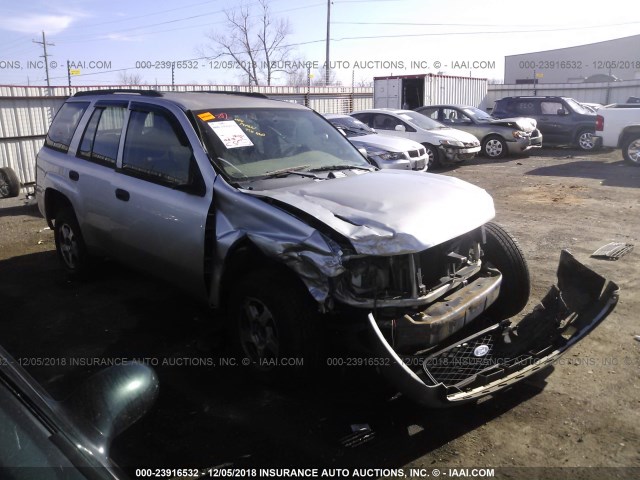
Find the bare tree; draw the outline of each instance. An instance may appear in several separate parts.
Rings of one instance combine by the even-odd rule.
[[[121,85],[143,85],[142,75],[138,73],[130,73],[126,71],[121,71],[118,76],[118,80]]]
[[[317,74],[312,81],[313,86],[339,86],[343,83],[337,79],[336,71],[333,69],[329,69],[329,80],[328,84],[326,80],[327,78],[325,65],[321,67],[321,68],[317,70]]]
[[[288,59],[291,53],[291,47],[285,46],[285,41],[291,30],[288,20],[284,19],[276,19],[271,16],[267,0],[258,0],[260,13],[251,15],[248,4],[242,4],[236,9],[225,11],[227,26],[220,31],[213,31],[207,35],[212,44],[205,47],[204,55],[212,59],[227,59],[231,61],[234,68],[239,68],[248,84],[258,85],[263,84],[270,85],[275,78],[275,74],[292,71]]]

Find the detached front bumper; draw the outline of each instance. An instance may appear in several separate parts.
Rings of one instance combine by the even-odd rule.
[[[618,300],[618,285],[606,280],[580,263],[567,251],[562,251],[557,274],[558,278],[557,286],[553,286],[538,306],[515,326],[505,321],[480,331],[464,339],[423,357],[414,356],[402,359],[385,339],[373,315],[369,314],[369,325],[372,331],[375,355],[384,360],[381,372],[389,382],[418,404],[429,407],[443,407],[461,404],[494,393],[528,377],[551,363],[591,332],[614,308]]]

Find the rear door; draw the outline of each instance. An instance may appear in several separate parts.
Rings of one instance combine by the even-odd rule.
[[[81,137],[76,153],[76,160],[73,167],[69,172],[69,178],[75,183],[81,202],[75,208],[85,242],[94,250],[109,252],[113,250],[113,241],[112,232],[114,227],[112,211],[119,206],[112,195],[116,164],[124,124],[127,113],[127,101],[119,101],[105,100],[96,102]]]
[[[117,226],[113,234],[119,247],[118,255],[122,260],[166,279],[201,297],[206,298],[204,275],[204,246],[206,222],[211,202],[211,189],[206,188],[187,136],[183,127],[191,128],[185,117],[183,125],[173,113],[162,107],[132,101],[130,110],[117,178],[111,195],[119,204],[115,220]]]

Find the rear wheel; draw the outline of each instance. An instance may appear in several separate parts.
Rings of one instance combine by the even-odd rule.
[[[76,275],[82,275],[88,270],[89,258],[87,250],[74,211],[69,206],[56,213],[54,227],[55,243],[58,256],[65,269],[69,274]]]
[[[500,137],[496,135],[492,135],[485,139],[482,145],[482,151],[483,155],[489,158],[496,159],[502,158],[506,156],[508,149],[506,142]]]
[[[493,319],[498,320],[508,318],[517,314],[526,306],[530,293],[530,278],[528,266],[518,242],[501,226],[492,222],[485,224],[486,242],[483,247],[484,253],[484,259],[489,265],[498,269],[502,275],[502,281],[499,296],[489,310]]]
[[[9,198],[18,196],[20,191],[20,182],[18,177],[13,169],[9,167],[0,168],[0,198]]]
[[[635,166],[640,166],[640,132],[634,136],[630,137],[626,139],[622,146],[622,151],[624,160],[629,164]]]
[[[285,275],[275,272],[264,270],[249,273],[239,284],[232,294],[230,312],[236,343],[244,365],[249,365],[264,380],[299,379],[303,371],[307,370],[315,364],[319,342],[315,335],[316,308],[312,299],[306,291]]]
[[[580,149],[586,151],[594,150],[596,145],[595,141],[594,136],[595,131],[591,130],[584,130],[578,133],[577,143]]]

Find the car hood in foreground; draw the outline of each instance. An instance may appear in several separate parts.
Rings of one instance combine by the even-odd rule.
[[[458,179],[430,173],[385,170],[302,184],[275,190],[246,192],[257,196],[270,198],[280,203],[285,209],[305,212],[349,239],[357,253],[373,255],[395,255],[419,252],[479,227],[494,217],[495,212],[492,198],[482,189]]]
[[[393,152],[403,152],[410,151],[422,148],[422,145],[412,140],[398,137],[388,136],[377,134],[371,134],[359,136],[349,137],[349,141],[355,144],[360,144],[365,147],[371,147]]]

